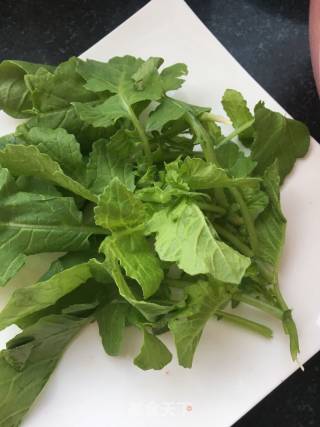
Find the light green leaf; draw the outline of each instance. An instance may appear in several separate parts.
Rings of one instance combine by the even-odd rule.
[[[170,331],[173,333],[178,356],[179,364],[186,368],[191,368],[195,352],[201,337],[204,328],[207,322],[214,314],[219,307],[223,306],[230,300],[231,296],[226,290],[225,286],[214,283],[209,283],[201,281],[194,285],[189,286],[187,290],[189,297],[189,303],[186,309],[182,311],[178,317],[170,320],[168,324]]]
[[[123,57],[114,57],[109,62],[105,63],[89,60],[84,63],[80,63],[78,69],[80,73],[87,82],[85,87],[94,92],[101,92],[108,91],[115,94],[101,104],[94,106],[75,103],[75,107],[82,120],[96,127],[109,127],[120,118],[126,118],[135,120],[133,111],[131,106],[136,103],[147,100],[150,101],[160,99],[163,94],[163,88],[160,76],[155,66],[154,59],[152,59],[147,63],[141,59],[130,56]],[[143,84],[138,85],[136,80],[140,78],[140,75],[144,76],[148,75],[148,80],[144,79]]]
[[[273,283],[277,282],[277,278],[282,251],[285,239],[286,221],[282,213],[280,205],[279,184],[280,180],[278,172],[278,166],[276,162],[272,166],[267,169],[264,175],[264,185],[270,200],[269,206],[265,210],[259,217],[256,223],[256,229],[259,243],[257,255],[257,263],[259,268],[266,279]]]
[[[85,80],[77,73],[76,68],[82,61],[78,58],[72,57],[67,61],[62,63],[52,72],[40,67],[34,74],[28,74],[25,79],[27,85],[32,95],[32,100],[34,107],[38,112],[45,113],[61,110],[65,110],[69,108],[71,102],[92,102],[98,98],[84,87]]]
[[[187,200],[183,200],[174,208],[168,207],[160,210],[153,215],[147,226],[147,233],[156,233],[156,239],[155,248],[161,260],[166,261],[176,262],[181,269],[190,275],[205,274],[209,274],[219,280],[230,283],[239,284],[247,268],[250,264],[250,259],[242,255],[223,242],[219,240],[207,223],[205,218],[202,212],[197,205]]]
[[[192,105],[176,99],[170,98],[164,98],[159,105],[150,115],[147,122],[146,127],[146,131],[156,131],[160,132],[164,126],[171,121],[175,121],[182,118],[185,114],[189,112],[196,116],[198,116],[205,112],[209,111],[211,109]]]
[[[264,211],[267,206],[269,202],[268,194],[260,189],[260,184],[256,182],[256,185],[245,185],[241,187],[241,193],[249,211],[251,216],[254,220]]]
[[[119,355],[125,327],[126,316],[129,308],[129,305],[124,301],[113,301],[113,302],[106,304],[102,309],[98,311],[97,315],[97,319],[99,328],[99,332],[101,337],[103,346],[107,354],[114,356]]]
[[[163,272],[161,268],[160,261],[157,257],[152,247],[143,235],[139,232],[135,232],[128,234],[114,233],[111,238],[107,238],[102,245],[108,245],[108,249],[119,262],[126,272],[126,275],[136,280],[142,288],[144,298],[147,299],[157,291],[163,278]]]
[[[158,57],[151,57],[144,62],[132,76],[132,78],[135,82],[135,88],[140,91],[145,89],[150,82],[150,81],[154,79],[158,80],[158,75],[157,71],[159,67],[160,67],[164,60]]]
[[[215,188],[238,186],[246,184],[254,184],[257,182],[257,178],[230,178],[224,169],[217,167],[214,163],[208,162],[200,158],[192,158],[188,157],[183,160],[178,159],[166,165],[166,182],[172,185],[176,185],[180,188],[183,183],[187,184],[186,189],[190,188],[192,190],[201,190]]]
[[[172,359],[172,355],[165,345],[163,344],[161,340],[154,335],[144,330],[144,340],[139,354],[135,357],[134,362],[135,365],[144,370],[148,370],[152,369],[156,370],[160,370],[169,363],[170,363]]]
[[[249,176],[258,163],[252,160],[251,156],[245,156],[244,154],[235,143],[231,142],[227,142],[229,143],[223,144],[216,148],[216,154],[219,164],[225,169],[227,169],[230,175],[236,178],[241,178]]]
[[[253,118],[253,117],[247,106],[247,103],[243,97],[240,92],[232,89],[227,89],[224,94],[222,100],[222,104],[225,111],[228,115],[232,122],[233,126],[235,129],[239,128],[247,122],[250,122]],[[245,143],[251,143],[253,139],[254,135],[254,131],[252,126],[240,133],[239,139]]]
[[[132,163],[130,159],[131,154],[134,147],[131,134],[128,131],[120,130],[112,137],[110,141],[100,139],[94,143],[92,149],[87,167],[87,183],[90,190],[96,194],[101,194],[107,185],[109,185],[113,178],[117,177],[129,190],[133,191],[135,186],[134,181],[135,176],[134,175]]]
[[[46,281],[37,283],[23,288],[16,289],[13,293],[9,301],[0,314],[0,330],[15,323],[21,319],[29,315],[55,304],[58,300],[84,283],[91,277],[90,269],[87,263],[79,264],[56,274]]]
[[[108,229],[115,231],[123,228],[128,229],[136,227],[142,224],[146,218],[146,214],[144,206],[142,202],[134,196],[135,195],[125,187],[118,178],[113,178],[110,184],[101,195],[97,207],[94,208],[96,224]]]
[[[33,127],[29,131],[24,133],[23,137],[27,144],[36,146],[42,154],[43,153],[48,154],[54,161],[58,162],[61,167],[66,174],[76,179],[79,179],[83,173],[85,167],[80,150],[80,146],[73,134],[70,134],[65,130],[61,128],[54,129],[46,128]]]
[[[256,135],[252,149],[252,159],[258,162],[254,172],[262,175],[265,170],[269,166],[276,160],[278,160],[280,178],[282,182],[285,177],[292,169],[297,158],[303,157],[307,153],[310,143],[310,136],[307,127],[301,122],[291,119],[285,117],[278,112],[274,112],[266,108],[263,103],[259,103],[255,108],[255,121],[254,126]]]
[[[135,295],[127,283],[123,275],[117,260],[116,261],[108,251],[108,245],[102,246],[101,250],[105,252],[106,260],[104,263],[100,263],[101,267],[106,269],[111,276],[114,280],[118,288],[120,295],[131,305],[135,308],[148,320],[152,322],[158,317],[168,313],[176,308],[175,304],[169,305],[165,305],[154,302],[149,301],[139,300]]]
[[[88,247],[88,239],[90,235],[98,231],[98,227],[84,226],[81,213],[77,208],[72,198],[22,192],[18,191],[13,179],[6,169],[0,169],[0,276],[0,286],[4,285],[24,265],[27,255],[45,252],[72,251],[79,251]]]
[[[66,108],[37,114],[25,123],[17,127],[17,134],[22,134],[34,127],[49,128],[54,129],[61,128],[65,129],[68,133],[73,134],[77,140],[81,145],[82,151],[85,152],[90,151],[92,143],[100,138],[109,137],[109,129],[95,128],[83,122],[78,115],[72,105],[68,105]],[[111,127],[110,132],[114,131]]]
[[[35,64],[24,61],[6,60],[0,63],[0,108],[8,114],[16,118],[23,118],[31,116],[32,103],[31,100],[30,93],[25,83],[24,78],[26,74],[34,74],[40,67],[49,70],[53,70],[53,67],[45,65]]]
[[[19,176],[19,175],[39,177],[52,182],[75,193],[88,200],[96,202],[98,198],[94,195],[82,185],[65,174],[57,162],[51,159],[47,154],[41,153],[36,146],[14,145],[7,145],[4,149],[0,151],[0,162],[2,166],[8,168],[14,176]]]
[[[15,338],[9,345],[13,346],[15,340],[21,340],[32,337],[33,346],[24,367],[23,371],[19,372],[7,363],[3,354],[0,355],[0,369],[1,373],[0,396],[0,412],[1,416],[0,423],[0,427],[18,427],[21,421],[45,385],[56,366],[66,347],[72,339],[80,330],[84,326],[88,323],[88,319],[76,319],[69,316],[57,315],[52,315],[42,319],[38,322],[25,330]],[[19,346],[16,347],[16,354],[19,350]]]
[[[184,82],[184,79],[180,77],[187,75],[188,74],[188,70],[186,65],[182,63],[177,63],[175,64],[170,66],[163,69],[160,74],[163,86],[165,91],[176,90],[180,88]]]

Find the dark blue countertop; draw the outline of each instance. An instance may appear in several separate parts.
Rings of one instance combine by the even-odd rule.
[[[187,0],[187,2],[213,33],[258,82],[294,117],[305,122],[309,127],[313,136],[320,141],[320,104],[313,80],[308,42],[308,0]],[[140,0],[2,0],[0,18],[0,60],[8,58],[23,59],[38,62],[56,63],[74,55],[79,54],[116,27],[148,1]],[[256,426],[263,427],[279,426],[298,427],[320,426],[320,353],[305,365],[305,373],[297,372],[280,386],[234,426],[238,427]]]

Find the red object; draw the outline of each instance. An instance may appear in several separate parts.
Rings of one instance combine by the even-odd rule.
[[[311,0],[310,4],[309,17],[309,29],[310,43],[312,62],[313,70],[318,92],[320,96],[320,0]]]

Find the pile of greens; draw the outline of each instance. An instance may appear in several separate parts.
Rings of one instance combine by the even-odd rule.
[[[0,64],[0,108],[13,117],[26,119],[13,133],[0,138],[0,283],[3,287],[23,266],[28,255],[49,252],[63,252],[38,283],[16,289],[0,315],[0,330],[14,324],[23,330],[8,342],[0,357],[0,427],[16,427],[45,384],[70,340],[87,324],[96,320],[106,354],[114,356],[120,354],[124,328],[128,326],[138,328],[143,336],[142,349],[133,362],[142,369],[162,369],[173,357],[158,335],[169,331],[173,336],[180,365],[190,368],[204,327],[210,319],[231,322],[267,337],[273,336],[269,327],[235,314],[239,303],[252,306],[279,319],[289,337],[292,359],[296,360],[299,348],[296,326],[278,287],[278,272],[286,225],[279,201],[279,187],[297,159],[305,155],[309,145],[309,134],[305,125],[266,108],[261,101],[251,114],[240,92],[227,89],[221,103],[228,118],[215,115],[210,108],[192,105],[169,96],[168,92],[179,89],[187,72],[187,66],[180,63],[163,68],[161,58],[152,57],[145,61],[131,56],[113,57],[106,63],[72,58],[56,67],[9,60]],[[225,129],[232,124],[233,130],[226,135]]]

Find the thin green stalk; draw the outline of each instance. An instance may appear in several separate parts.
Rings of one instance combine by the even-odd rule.
[[[220,317],[224,320],[246,329],[257,333],[267,338],[272,338],[273,334],[273,330],[268,327],[259,323],[242,317],[238,315],[231,314],[221,310],[217,310],[215,314]]]
[[[250,257],[254,256],[250,248],[239,239],[232,233],[222,226],[218,224],[214,223],[213,222],[213,226],[219,235],[227,240],[237,249],[243,254],[249,257]]]
[[[237,136],[250,127],[254,123],[254,119],[251,120],[246,122],[238,128],[225,137],[220,141],[218,146],[220,146],[230,141]]]
[[[223,188],[217,188],[215,189],[214,190],[214,195],[219,204],[226,208],[228,207],[228,201],[224,191]]]
[[[257,308],[275,317],[280,320],[284,319],[283,318],[283,310],[275,306],[248,295],[240,294],[234,294],[233,297],[234,300],[238,301]]]
[[[227,211],[223,208],[217,205],[209,204],[211,203],[201,202],[197,202],[198,206],[203,210],[215,213],[222,215],[224,215],[226,212]]]
[[[188,123],[194,132],[198,139],[207,160],[208,161],[217,164],[216,154],[215,153],[214,148],[209,135],[198,119],[190,113],[186,113],[185,117]]]
[[[277,281],[273,286],[273,290],[278,302],[280,306],[283,311],[283,316],[282,318],[283,322],[283,326],[285,333],[289,336],[290,344],[290,350],[293,361],[297,360],[298,353],[300,352],[299,341],[296,325],[293,319],[291,311],[287,305],[280,291]]]
[[[242,216],[248,233],[251,248],[255,254],[258,245],[258,241],[255,228],[253,219],[252,218],[248,208],[239,190],[233,187],[230,190],[230,191],[236,201],[239,205]]]
[[[147,159],[148,164],[152,164],[153,160],[152,158],[152,154],[148,138],[139,120],[132,109],[128,104],[126,107],[132,123],[137,131],[139,136],[140,137],[143,144],[144,151]]]

